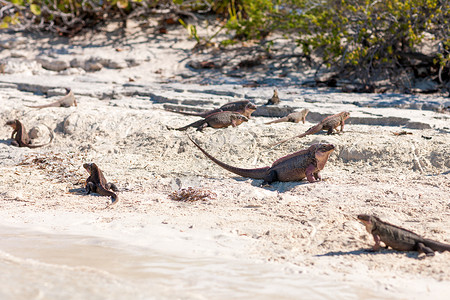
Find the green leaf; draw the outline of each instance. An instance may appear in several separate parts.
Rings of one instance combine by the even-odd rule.
[[[122,9],[123,9],[127,8],[129,3],[128,0],[118,0],[117,2],[117,6]]]
[[[39,6],[35,4],[31,4],[30,7],[31,12],[35,15],[39,16],[41,13],[41,11],[40,6]]]

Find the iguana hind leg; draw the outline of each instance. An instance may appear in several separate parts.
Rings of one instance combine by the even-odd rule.
[[[422,243],[419,242],[417,245],[418,249],[418,252],[422,252],[426,254],[426,256],[433,256],[435,255],[434,251],[430,248],[426,246]]]
[[[277,171],[271,170],[264,179],[263,184],[262,182],[261,186],[265,186],[269,185],[273,182],[278,181],[278,176],[276,172]]]
[[[313,174],[315,179],[319,181],[323,180],[322,179],[320,172],[317,172]]]
[[[119,191],[117,187],[114,183],[107,183],[106,186],[107,189],[110,189],[116,192],[117,192]]]

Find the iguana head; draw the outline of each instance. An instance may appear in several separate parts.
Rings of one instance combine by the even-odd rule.
[[[350,113],[346,111],[345,111],[343,112],[342,113],[342,120],[344,120],[344,121],[348,119],[350,117]]]
[[[98,168],[95,163],[86,163],[84,164],[83,165],[83,166],[89,174],[92,174],[92,172],[98,169]]]
[[[10,126],[15,130],[17,129],[18,125],[19,124],[21,123],[17,120],[9,120],[11,121],[7,121],[5,124],[6,126]]]
[[[335,150],[335,146],[332,144],[313,144],[309,149],[313,148],[313,152],[314,151],[318,169],[321,170],[323,169],[331,153]]]
[[[372,232],[374,225],[375,227],[375,222],[378,218],[377,217],[365,214],[359,214],[357,217],[360,222],[365,226],[367,231],[370,233]]]
[[[245,108],[246,111],[252,111],[252,112],[256,110],[257,106],[250,102],[248,103],[247,104]]]
[[[232,119],[236,120],[237,122],[237,123],[241,124],[243,122],[247,122],[248,120],[249,119],[245,116],[238,113],[234,113],[233,115],[232,113]]]

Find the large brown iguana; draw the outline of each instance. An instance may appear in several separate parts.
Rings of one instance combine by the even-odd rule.
[[[117,203],[119,199],[118,194],[114,193],[119,191],[115,184],[111,183],[108,183],[104,176],[102,172],[95,163],[86,163],[82,165],[90,175],[86,181],[86,190],[88,195],[93,192],[103,196],[110,196],[112,200],[111,205],[113,205]],[[114,192],[109,191],[113,190]]]
[[[263,185],[278,181],[286,182],[287,181],[299,181],[306,177],[309,182],[311,183],[317,180],[321,180],[320,172],[324,167],[330,155],[335,149],[334,145],[330,144],[313,144],[308,149],[304,149],[276,160],[270,167],[266,167],[251,169],[246,169],[234,167],[224,163],[215,158],[207,152],[188,136],[189,138],[200,151],[215,163],[225,169],[240,176],[264,180]]]
[[[248,122],[248,118],[236,112],[225,111],[214,113],[201,120],[197,121],[185,126],[180,128],[174,129],[182,131],[186,130],[190,127],[195,127],[198,131],[202,131],[205,127],[220,128],[225,128],[230,126],[234,127],[238,126],[244,122]],[[171,127],[167,129],[172,129]]]
[[[74,94],[72,90],[68,88],[66,88],[66,95],[54,102],[47,104],[36,106],[31,106],[25,105],[26,107],[35,108],[42,109],[40,108],[53,107],[64,107],[77,106],[77,103]]]
[[[11,143],[11,145],[19,147],[21,147],[36,148],[45,146],[49,144],[53,141],[54,136],[52,130],[47,126],[48,129],[50,134],[50,140],[49,142],[44,144],[36,145],[31,144],[31,139],[23,124],[18,120],[17,119],[15,120],[7,121],[5,125],[11,126],[13,129],[13,131],[10,138],[14,140]]]
[[[373,248],[374,251],[378,251],[381,247],[380,242],[384,243],[386,247],[390,247],[395,250],[404,251],[416,251],[425,253],[428,256],[434,256],[434,251],[444,252],[445,251],[450,251],[450,245],[424,238],[411,231],[395,225],[385,222],[378,218],[379,217],[363,214],[361,214],[356,217],[365,225],[367,231],[372,235],[375,241]]]
[[[225,111],[230,111],[239,113],[247,117],[248,118],[250,118],[251,114],[256,110],[256,106],[248,100],[240,100],[242,101],[237,101],[228,103],[224,105],[217,109],[211,110],[204,112],[200,113],[196,113],[180,111],[170,110],[166,108],[166,110],[177,113],[188,115],[196,116],[205,118],[210,115],[214,113]]]
[[[350,114],[349,112],[342,112],[337,114],[330,116],[324,119],[319,123],[309,129],[304,133],[284,140],[277,143],[271,146],[272,147],[279,145],[290,140],[294,138],[301,138],[307,135],[315,134],[323,130],[327,130],[327,134],[331,134],[334,130],[338,131],[337,127],[341,127],[339,132],[343,132],[344,125],[345,121],[349,118]]]
[[[271,124],[285,122],[290,122],[299,123],[301,120],[303,124],[305,123],[305,119],[310,110],[306,109],[303,109],[302,111],[298,112],[293,112],[284,117],[280,118],[270,122],[265,123],[266,125]]]

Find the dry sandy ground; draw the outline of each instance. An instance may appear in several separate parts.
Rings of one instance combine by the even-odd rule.
[[[0,216],[4,224],[63,232],[78,221],[92,230],[105,227],[126,230],[158,223],[188,233],[223,232],[245,242],[247,246],[239,255],[274,265],[295,266],[301,273],[322,276],[343,283],[355,283],[375,293],[401,299],[443,299],[450,294],[450,251],[431,258],[422,255],[385,250],[378,253],[365,252],[374,242],[354,216],[360,213],[369,213],[433,239],[450,243],[450,116],[435,111],[394,108],[372,108],[351,104],[360,101],[390,101],[390,96],[343,94],[323,90],[278,86],[284,106],[311,109],[311,116],[349,110],[357,122],[346,124],[345,133],[331,136],[320,134],[290,141],[274,149],[268,147],[274,142],[305,131],[317,121],[309,118],[306,124],[286,123],[263,125],[272,118],[256,117],[236,128],[206,129],[203,133],[189,130],[189,134],[214,156],[231,165],[249,168],[269,165],[278,158],[318,142],[334,143],[336,148],[322,173],[324,181],[311,184],[307,182],[275,183],[268,187],[260,187],[261,181],[236,176],[213,164],[189,142],[184,132],[170,131],[165,126],[182,126],[199,118],[163,111],[164,102],[210,108],[245,97],[261,106],[271,95],[273,87],[246,88],[232,85],[194,85],[196,73],[186,67],[192,41],[187,41],[179,30],[166,36],[136,34],[132,41],[124,39],[105,44],[104,35],[98,34],[99,45],[83,45],[80,38],[68,44],[59,41],[49,45],[46,37],[36,38],[33,44],[4,50],[0,58],[21,64],[24,72],[0,75],[0,123],[19,118],[28,128],[38,126],[42,135],[35,143],[49,140],[44,123],[54,131],[55,139],[52,145],[37,149],[17,148],[9,145],[10,127],[0,126]],[[75,68],[58,73],[42,69],[32,58],[43,53],[55,57],[67,59],[102,55],[112,59],[134,57],[140,65],[119,69],[107,69],[87,73]],[[120,190],[120,202],[112,208],[105,209],[108,198],[84,194],[83,184],[88,175],[81,166],[86,162],[97,162],[108,180],[117,184]],[[178,202],[167,198],[171,192],[188,187],[206,189],[217,195],[206,201]],[[79,107],[34,109],[23,107],[55,101],[65,86],[74,88]],[[387,126],[393,118],[407,118],[411,122],[401,126]],[[364,125],[365,120],[382,120],[376,125]],[[403,130],[413,134],[397,136],[392,133]],[[188,84],[180,74],[190,74]],[[3,40],[11,39],[10,35],[2,34]],[[333,291],[328,291],[327,298],[333,298]],[[129,50],[114,51],[119,47]],[[47,98],[41,92],[54,96]]]

